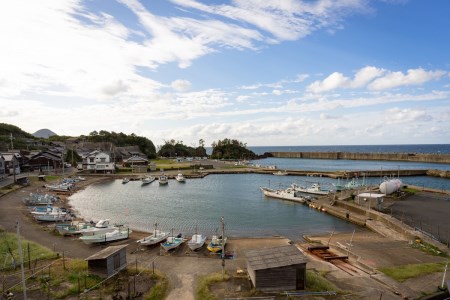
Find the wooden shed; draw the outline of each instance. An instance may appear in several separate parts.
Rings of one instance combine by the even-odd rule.
[[[293,245],[289,245],[279,247],[251,250],[247,252],[247,271],[256,290],[265,291],[277,291],[300,290],[304,290],[306,283],[306,257]]]
[[[88,272],[102,277],[108,277],[119,271],[123,269],[127,266],[126,255],[126,247],[129,245],[124,245],[110,246],[85,259],[88,263]]]

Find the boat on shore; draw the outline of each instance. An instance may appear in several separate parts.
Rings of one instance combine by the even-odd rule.
[[[226,244],[227,240],[227,237],[223,237],[225,238],[221,237],[223,236],[217,237],[217,235],[213,235],[211,240],[207,247],[208,251],[212,252],[213,253],[217,253],[222,251],[222,248],[224,248]]]
[[[132,231],[128,228],[124,229],[120,229],[118,228],[111,232],[109,232],[87,236],[80,236],[82,237],[78,238],[86,244],[103,243],[115,241],[125,239],[127,239]]]
[[[152,234],[144,238],[137,241],[137,243],[141,245],[148,246],[156,244],[166,240],[168,237],[170,233],[171,232],[164,232],[157,229],[157,224],[155,224],[155,228],[152,233]]]
[[[83,230],[93,227],[93,224],[89,223],[76,221],[72,221],[71,223],[67,224],[56,224],[55,229],[62,235],[74,235],[81,234]]]
[[[331,191],[327,190],[322,189],[319,183],[315,183],[308,187],[302,187],[300,186],[295,183],[294,182],[291,186],[294,191],[303,193],[319,195],[328,195],[330,192]]]
[[[150,184],[151,183],[156,180],[156,178],[152,176],[148,176],[142,179],[142,185]]]
[[[130,180],[130,179],[126,177],[122,179],[122,184],[125,184],[129,182]]]
[[[83,236],[96,235],[114,231],[114,230],[118,229],[118,226],[117,226],[110,224],[110,219],[104,219],[99,221],[93,226],[81,230],[81,233]]]
[[[207,237],[201,234],[194,234],[188,242],[188,247],[193,251],[194,251],[201,248],[205,244],[206,238]]]
[[[37,221],[52,222],[66,221],[71,219],[71,216],[67,211],[57,207],[48,207],[46,211],[33,211],[31,212],[33,216]]]
[[[281,189],[277,190],[272,189],[265,187],[260,187],[261,191],[263,192],[264,196],[275,198],[303,203],[307,201],[306,200],[305,197],[297,196],[296,193],[293,188],[288,188],[284,190]]]
[[[181,232],[180,235],[179,233],[175,238],[173,235],[168,237],[166,241],[163,243],[161,243],[161,247],[166,251],[168,251],[176,248],[180,246],[185,240],[182,236]]]

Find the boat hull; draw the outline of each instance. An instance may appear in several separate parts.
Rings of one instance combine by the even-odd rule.
[[[306,202],[306,198],[302,197],[295,196],[295,192],[292,190],[288,191],[284,190],[274,190],[269,188],[261,187],[261,190],[265,196],[269,197],[274,198],[291,201],[302,203]]]
[[[79,238],[86,244],[90,244],[103,243],[111,242],[128,238],[130,233],[131,233],[131,230],[127,230],[117,231],[118,230],[108,233],[89,236],[83,236]]]
[[[137,241],[140,245],[148,246],[157,244],[166,240],[170,233],[162,232],[157,235],[153,235],[153,234]]]
[[[187,243],[189,248],[193,251],[194,251],[200,248],[205,244],[206,238],[205,236],[198,234],[196,234]]]
[[[161,246],[165,251],[168,251],[176,248],[180,246],[185,240],[182,238],[169,237],[166,242],[162,243]]]

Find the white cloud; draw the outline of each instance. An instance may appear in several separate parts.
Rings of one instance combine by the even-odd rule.
[[[380,90],[398,87],[402,86],[415,85],[419,85],[432,80],[436,80],[448,73],[440,70],[432,71],[426,71],[421,68],[416,69],[409,69],[406,74],[399,71],[397,72],[390,72],[386,75],[373,81],[368,87],[369,89],[374,90]]]
[[[189,90],[191,86],[191,82],[187,80],[177,79],[179,80],[176,80],[171,83],[171,87],[176,90],[176,91],[181,92]]]
[[[386,110],[385,118],[384,118],[386,123],[404,123],[423,122],[427,122],[432,120],[431,116],[427,114],[427,112],[423,110],[411,109],[405,109],[393,108]]]
[[[307,87],[307,90],[312,92],[315,93],[319,93],[329,91],[334,89],[348,86],[350,82],[350,79],[346,77],[341,73],[337,72],[334,72],[325,79],[322,81],[316,81]]]
[[[194,9],[211,14],[227,18],[239,22],[253,26],[260,30],[271,34],[274,38],[266,38],[266,42],[272,43],[287,40],[295,40],[308,35],[312,32],[321,28],[334,29],[342,28],[340,23],[345,16],[355,13],[364,13],[370,10],[367,1],[363,0],[341,1],[337,1],[321,0],[313,2],[289,0],[285,1],[269,0],[270,1],[248,0],[234,0],[231,5],[209,5],[193,0],[172,0],[172,2],[184,7]]]
[[[340,88],[341,89],[349,88],[353,89],[366,87],[370,90],[382,90],[401,86],[414,85],[419,85],[429,81],[439,79],[448,73],[439,70],[433,71],[426,71],[421,68],[408,70],[406,75],[399,71],[397,72],[387,71],[387,70],[371,66],[367,66],[357,71],[353,79],[350,78],[339,72],[334,72],[322,81],[318,80],[314,82],[307,87],[307,91],[315,93],[319,93],[326,92]]]

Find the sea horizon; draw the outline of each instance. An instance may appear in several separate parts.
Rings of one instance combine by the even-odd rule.
[[[310,145],[288,146],[247,146],[247,148],[260,156],[266,152],[354,152],[359,153],[366,152],[389,153],[411,153],[444,154],[450,154],[450,144],[376,144],[372,145]],[[208,154],[212,154],[212,147],[205,147]]]

